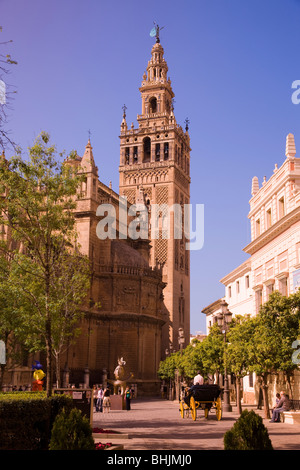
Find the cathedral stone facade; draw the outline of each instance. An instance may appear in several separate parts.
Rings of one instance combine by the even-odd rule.
[[[97,168],[95,163],[91,144],[89,140],[82,158],[78,157],[67,163],[78,166],[85,176],[82,188],[82,196],[77,205],[76,215],[79,249],[91,259],[93,273],[88,306],[82,328],[82,333],[76,344],[69,347],[64,361],[69,371],[69,383],[83,382],[83,370],[89,375],[89,384],[103,382],[114,379],[113,373],[119,358],[123,357],[126,362],[127,374],[133,376],[131,380],[138,385],[139,393],[152,393],[158,390],[159,383],[156,372],[161,358],[161,330],[165,320],[163,314],[163,290],[165,286],[162,280],[162,272],[160,267],[150,267],[149,262],[150,245],[148,240],[134,240],[120,237],[120,229],[124,234],[124,227],[121,227],[119,215],[120,199],[119,195],[99,181]],[[105,205],[112,207],[116,214],[116,232],[114,237],[98,238],[97,229],[100,220],[105,218],[105,210],[100,217],[97,210]]]
[[[160,383],[157,377],[157,369],[167,350],[179,350],[178,335],[185,336],[185,345],[189,343],[190,325],[189,279],[190,265],[189,253],[185,248],[185,234],[179,238],[174,236],[174,218],[171,218],[169,238],[160,234],[157,239],[151,239],[150,222],[148,228],[150,236],[134,238],[128,236],[126,224],[120,212],[122,207],[128,210],[132,204],[143,203],[150,216],[154,204],[160,204],[166,210],[175,203],[182,208],[189,203],[190,168],[190,143],[187,125],[185,131],[176,123],[172,101],[174,94],[167,74],[168,68],[163,55],[164,51],[157,36],[140,90],[142,98],[142,114],[138,116],[138,128],[127,127],[125,106],[120,135],[120,188],[118,194],[100,181],[90,140],[86,146],[83,156],[73,155],[66,163],[77,167],[84,176],[76,212],[76,221],[80,250],[91,259],[92,267],[92,280],[80,336],[74,344],[70,344],[60,361],[62,365],[61,378],[63,387],[70,384],[90,386],[114,379],[114,371],[120,357],[126,361],[126,374],[131,377],[130,382],[137,384],[138,394],[152,394],[158,392]],[[114,236],[99,234],[97,228],[107,215],[105,208],[112,208],[116,216]],[[10,381],[15,385],[17,376],[12,375]],[[20,374],[18,381],[23,382]],[[129,217],[127,223],[134,219]]]

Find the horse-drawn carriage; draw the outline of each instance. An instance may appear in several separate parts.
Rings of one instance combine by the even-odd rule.
[[[191,412],[192,419],[196,421],[197,415],[197,409],[203,409],[205,418],[208,418],[208,414],[211,409],[215,409],[216,413],[217,420],[221,420],[222,416],[221,390],[218,385],[213,384],[211,385],[194,385],[191,387],[186,389],[183,397],[180,402],[180,413],[182,418],[189,416],[189,412]]]

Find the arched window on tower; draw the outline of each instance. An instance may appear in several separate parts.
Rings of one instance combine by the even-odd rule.
[[[160,161],[160,143],[158,143],[156,144],[155,155],[155,159],[156,161]]]
[[[151,141],[149,137],[145,137],[143,141],[143,162],[150,162],[151,150]]]
[[[130,151],[129,147],[126,147],[125,150],[125,164],[129,164],[129,161]]]
[[[152,113],[156,113],[157,111],[157,99],[155,97],[151,97],[153,98],[150,98],[149,102],[150,106],[150,114]]]
[[[170,143],[166,142],[164,144],[164,160],[168,160],[169,158],[169,144]]]

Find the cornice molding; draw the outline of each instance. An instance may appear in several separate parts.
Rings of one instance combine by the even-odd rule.
[[[287,230],[291,226],[295,223],[300,220],[300,207],[298,207],[283,217],[244,248],[243,251],[251,255],[252,255],[268,243]]]

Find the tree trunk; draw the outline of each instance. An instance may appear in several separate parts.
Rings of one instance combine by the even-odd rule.
[[[51,335],[49,341],[49,327],[48,325],[49,321],[47,321],[46,326],[46,335],[47,333],[46,341],[46,365],[47,363],[46,387],[47,397],[50,397],[52,394],[52,356],[51,339]]]
[[[242,412],[241,398],[240,387],[240,381],[241,381],[240,377],[236,376],[236,400],[237,410],[240,415]]]
[[[3,383],[4,373],[6,365],[7,364],[1,364],[1,366],[0,371],[1,369],[0,378],[0,392],[2,391]]]
[[[264,412],[264,416],[266,419],[270,419],[270,413],[269,406],[268,393],[267,374],[263,374],[265,375],[262,375],[262,390],[263,394]]]
[[[58,353],[57,352],[55,356],[56,368],[56,384],[57,388],[60,388],[61,386],[60,369],[60,354]]]
[[[291,374],[288,372],[286,372],[286,378],[288,386],[289,394],[289,398],[292,399],[293,399],[293,395],[291,383]]]
[[[49,397],[52,395],[52,384],[53,380],[52,378],[53,374],[52,369],[52,341],[51,320],[51,316],[49,306],[50,284],[50,277],[49,268],[47,265],[46,269],[45,282],[46,305],[45,303],[46,311],[46,320],[45,324],[46,342],[46,351],[47,373],[46,387],[47,397]]]

